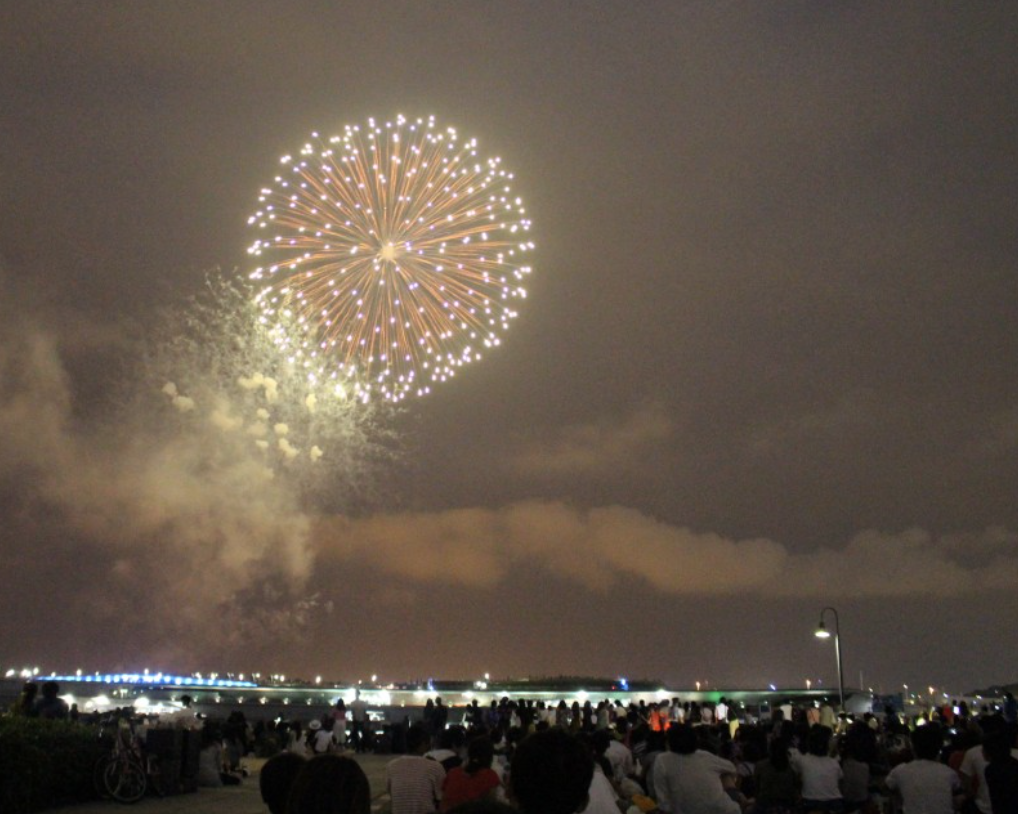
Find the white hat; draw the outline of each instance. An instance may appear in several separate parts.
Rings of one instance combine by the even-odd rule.
[[[322,724],[319,720],[315,719],[309,723],[309,730],[317,730],[321,729]]]

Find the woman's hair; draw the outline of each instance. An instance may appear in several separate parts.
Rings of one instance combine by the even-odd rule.
[[[463,770],[470,776],[481,770],[490,768],[494,757],[494,748],[490,739],[485,736],[472,739],[468,747],[468,760]]]
[[[517,747],[511,766],[510,785],[513,796],[523,814],[574,814],[587,804],[589,787],[593,776],[593,761],[587,749],[575,738],[563,729],[553,728],[528,736]]]
[[[294,782],[297,776],[306,763],[304,758],[292,752],[281,752],[267,760],[259,774],[259,785],[262,799],[267,806],[271,814],[286,814],[287,801]]]
[[[287,814],[370,814],[370,787],[363,769],[352,759],[334,754],[322,754],[309,759],[294,780],[287,803]]]

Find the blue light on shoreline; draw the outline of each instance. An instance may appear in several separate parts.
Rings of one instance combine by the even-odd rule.
[[[161,686],[166,685],[196,687],[253,688],[259,686],[253,682],[228,679],[207,679],[161,674],[130,674],[76,675],[59,675],[37,676],[36,680],[51,680],[61,682],[71,682],[117,684],[130,684],[140,686]]]

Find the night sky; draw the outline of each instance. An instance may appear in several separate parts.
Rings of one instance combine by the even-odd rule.
[[[342,679],[593,674],[732,687],[836,682],[833,647],[811,636],[823,606],[839,609],[847,684],[891,692],[905,684],[963,690],[1016,679],[1018,584],[1018,148],[1018,16],[1007,3],[688,2],[200,2],[8,2],[0,13],[0,667],[250,670]],[[123,401],[137,333],[202,289],[209,269],[249,269],[247,218],[281,154],[296,150],[311,133],[401,113],[453,124],[511,167],[535,228],[529,297],[499,349],[385,421],[393,457],[299,499],[286,486],[233,488],[206,469],[183,469]]]

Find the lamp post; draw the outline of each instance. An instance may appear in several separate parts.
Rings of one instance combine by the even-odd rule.
[[[840,646],[840,625],[837,611],[832,607],[824,607],[821,612],[820,620],[815,631],[815,636],[824,639],[828,638],[832,635],[825,625],[824,618],[825,614],[829,611],[834,617],[834,640],[836,659],[838,674],[840,707],[841,711],[845,711],[844,686],[841,651]]]

